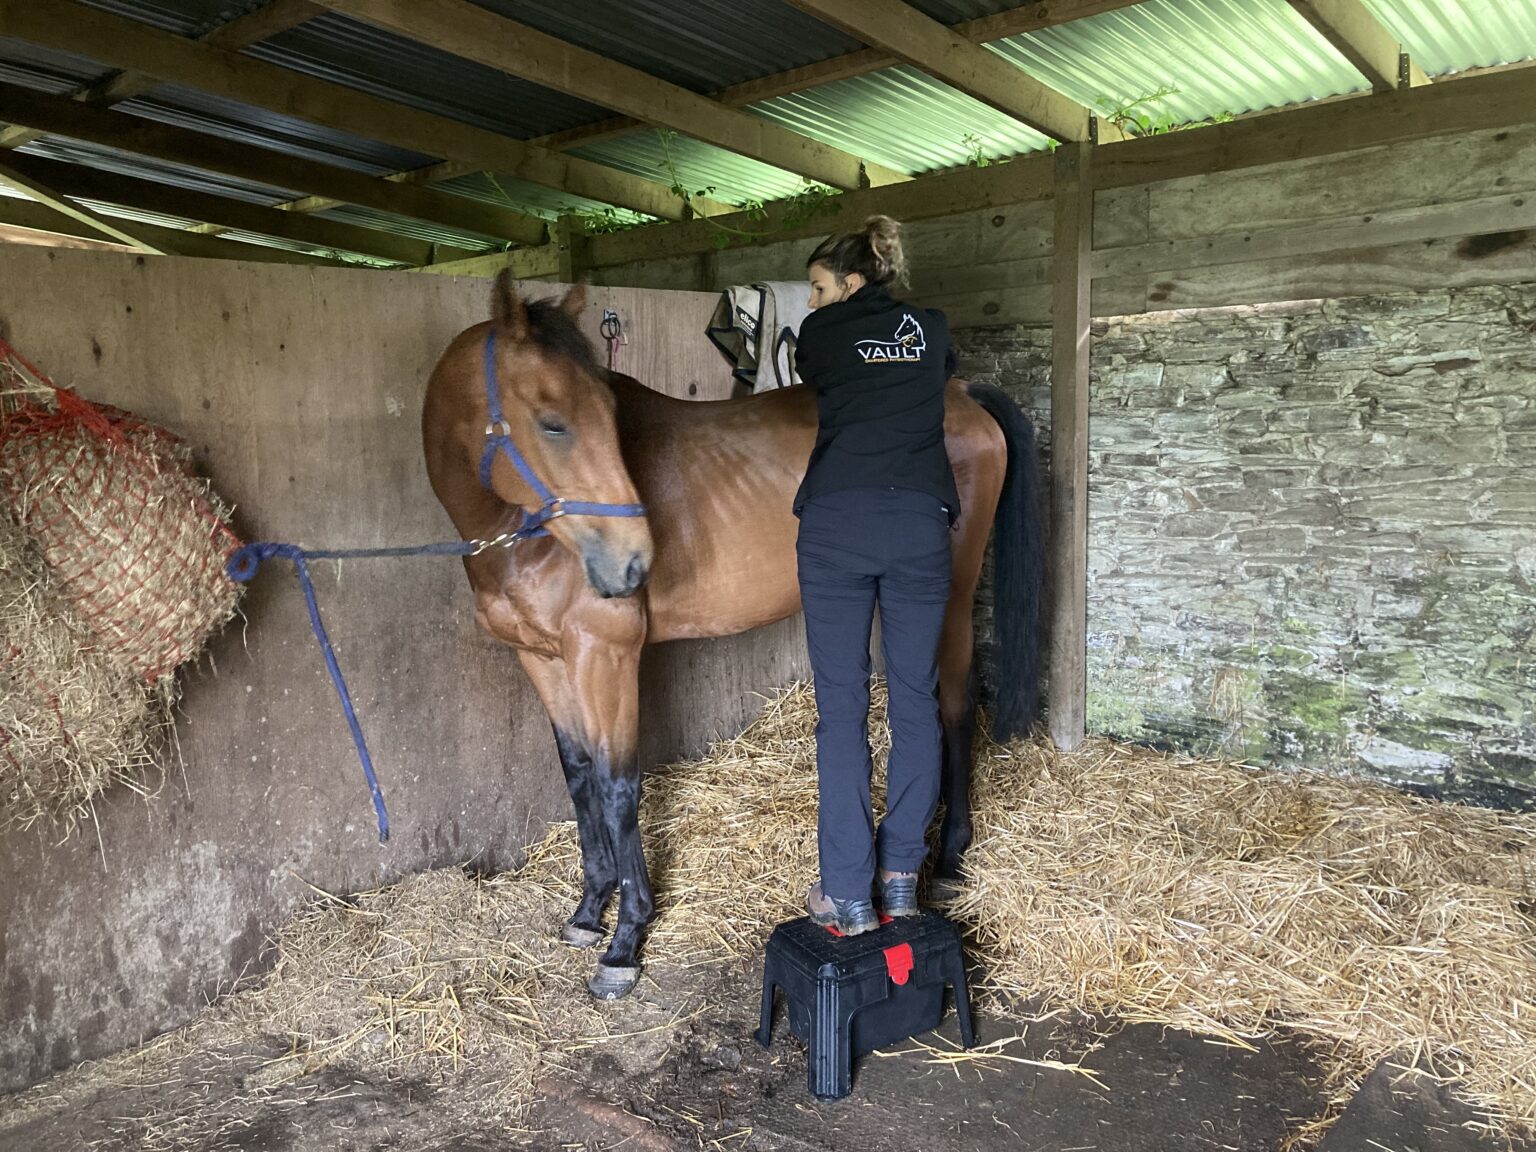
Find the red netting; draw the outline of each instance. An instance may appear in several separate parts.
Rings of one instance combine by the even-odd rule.
[[[45,818],[66,829],[72,827],[101,792],[119,782],[144,794],[154,786],[162,733],[169,727],[174,678],[148,685],[131,670],[106,658],[70,604],[57,597],[37,546],[22,529],[0,515],[0,827],[31,824]]]
[[[6,402],[0,406],[0,504],[37,544],[49,569],[52,586],[94,633],[102,653],[146,680],[158,680],[198,653],[212,633],[231,617],[240,591],[223,569],[238,541],[227,525],[228,514],[190,469],[187,452],[173,434],[114,408],[93,404],[67,389],[58,387],[0,339],[0,387]]]

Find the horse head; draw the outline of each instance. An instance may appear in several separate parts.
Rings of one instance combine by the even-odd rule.
[[[615,417],[615,398],[590,342],[576,323],[586,303],[585,286],[577,284],[560,300],[521,300],[506,271],[497,278],[493,301],[493,386],[497,389],[505,425],[504,431],[536,480],[560,501],[546,527],[559,543],[581,558],[590,585],[603,597],[627,596],[637,591],[648,577],[654,546],[645,516],[616,514],[612,510],[640,503],[623,459]],[[537,514],[546,501],[505,452],[494,453],[490,484],[501,498]],[[565,501],[591,508],[560,514]]]
[[[913,316],[909,313],[904,315],[902,321],[895,334],[896,341],[905,347],[912,348],[923,348],[925,344],[923,331]]]

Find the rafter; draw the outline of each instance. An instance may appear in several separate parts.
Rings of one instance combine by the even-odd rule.
[[[321,13],[309,0],[271,0],[261,8],[220,25],[201,38],[201,42],[232,50],[238,50],[296,26]],[[89,103],[108,105],[129,99],[150,89],[157,82],[154,77],[129,70],[117,73],[98,83],[85,85],[70,94],[72,98]],[[37,138],[42,134],[30,129],[10,127],[0,131],[0,148],[16,148]]]
[[[1430,83],[1428,76],[1410,60],[1405,74],[1399,67],[1405,50],[1388,28],[1378,20],[1360,0],[1291,0],[1292,7],[1360,72],[1370,81],[1375,92],[1383,92],[1406,86],[1418,86]]]
[[[540,243],[546,234],[543,222],[531,216],[461,197],[363,175],[349,170],[238,143],[209,134],[166,125],[141,117],[100,109],[14,85],[0,83],[0,120],[63,136],[271,186],[300,190],[329,198],[525,244]]]
[[[273,247],[227,240],[180,230],[137,223],[132,228],[161,251],[174,249],[178,255],[251,261],[318,265],[338,263],[330,259]],[[92,227],[42,204],[27,200],[0,198],[0,225],[90,240],[101,239]]]
[[[16,153],[2,163],[25,176],[44,183],[64,196],[152,212],[322,248],[337,249],[410,265],[467,258],[476,254],[473,250],[437,246],[427,242],[349,223],[307,216],[153,181]]]
[[[0,182],[20,192],[32,200],[60,215],[84,225],[95,232],[99,237],[125,244],[142,252],[161,255],[175,252],[174,248],[160,246],[140,234],[134,226],[110,221],[71,201],[57,189],[7,163],[0,162]]]
[[[874,48],[865,48],[841,56],[745,82],[714,92],[712,98],[727,106],[738,107],[789,95],[842,80],[865,75],[902,63],[897,57]],[[1135,6],[1146,0],[1056,0],[1050,3],[1032,3],[952,26],[952,31],[977,45],[1039,31],[1077,20]],[[564,149],[597,143],[644,127],[643,123],[630,117],[615,117],[537,138],[533,142],[552,149]]]
[[[165,32],[65,0],[0,0],[0,33],[85,56],[241,102],[430,155],[446,157],[560,191],[666,219],[684,216],[684,203],[665,185],[587,161],[554,153],[496,133]]]
[[[898,182],[907,177],[759,118],[503,17],[463,0],[318,0],[327,8],[439,49],[759,161],[844,189]]]

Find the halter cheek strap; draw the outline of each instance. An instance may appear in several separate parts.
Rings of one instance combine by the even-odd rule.
[[[484,374],[489,418],[486,428],[486,442],[480,462],[480,477],[483,487],[490,490],[493,463],[498,452],[505,454],[541,505],[536,512],[524,512],[524,519],[518,530],[520,535],[526,537],[549,535],[544,526],[549,521],[568,515],[623,517],[644,517],[647,509],[641,504],[614,504],[565,500],[555,495],[540,479],[515,445],[501,407],[496,368],[496,328],[488,330],[484,348]]]

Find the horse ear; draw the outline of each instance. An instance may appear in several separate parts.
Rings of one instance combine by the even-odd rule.
[[[559,306],[561,310],[574,320],[579,319],[587,304],[587,286],[585,282],[579,281],[571,286],[561,301]]]
[[[515,341],[525,340],[528,333],[528,319],[526,306],[516,291],[510,269],[502,269],[497,276],[493,293],[493,317],[497,325],[505,329]]]

